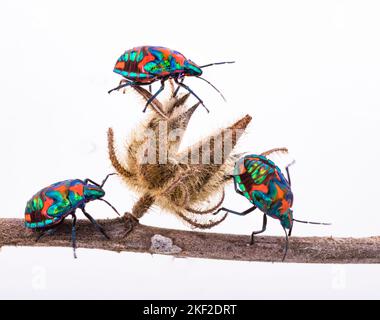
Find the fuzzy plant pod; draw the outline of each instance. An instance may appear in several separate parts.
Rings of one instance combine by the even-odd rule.
[[[247,115],[225,128],[220,129],[197,143],[180,152],[179,148],[191,118],[198,107],[199,103],[189,107],[187,103],[190,94],[177,95],[172,84],[170,98],[163,103],[154,98],[152,105],[152,112],[139,124],[135,127],[126,142],[124,152],[117,152],[112,127],[108,132],[108,141],[109,157],[113,166],[126,185],[140,196],[128,217],[138,221],[149,209],[153,204],[166,211],[175,215],[193,227],[204,229],[212,227],[222,222],[227,215],[213,216],[212,213],[221,206],[224,198],[224,186],[232,181],[225,176],[233,169],[236,158],[233,151],[239,139],[251,120],[251,116]],[[146,101],[152,96],[150,92],[141,87],[133,87]]]

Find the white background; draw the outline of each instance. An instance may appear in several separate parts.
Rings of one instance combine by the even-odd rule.
[[[380,216],[378,206],[379,180],[380,60],[380,7],[378,1],[148,1],[14,1],[2,0],[0,4],[0,83],[1,217],[23,217],[25,203],[36,191],[54,182],[70,178],[91,178],[99,181],[112,169],[107,156],[106,131],[109,126],[115,127],[120,148],[125,135],[143,118],[141,99],[135,93],[107,95],[107,91],[117,84],[121,77],[112,72],[115,61],[125,50],[140,45],[159,45],[176,49],[198,64],[235,59],[236,64],[205,69],[204,76],[222,90],[229,101],[225,104],[211,87],[196,79],[185,80],[205,101],[212,113],[199,109],[192,120],[185,145],[223,125],[228,124],[247,113],[253,115],[253,121],[241,145],[243,151],[258,153],[276,146],[287,146],[298,163],[291,170],[295,196],[294,213],[296,218],[332,222],[332,227],[297,225],[293,236],[379,236]],[[6,248],[0,250],[0,298],[159,298],[163,299],[184,298],[380,298],[379,266],[353,265],[349,266],[307,265],[213,261],[78,249],[79,259],[73,260],[71,248]],[[137,197],[115,177],[106,185],[107,199],[123,212],[130,210]],[[212,231],[247,234],[261,224],[261,215],[256,213],[244,217],[232,216]],[[154,208],[140,221],[145,224],[186,229],[176,218]],[[114,217],[112,211],[101,203],[90,203],[87,210],[97,218]],[[237,209],[246,209],[249,203],[234,193],[230,186],[225,205]],[[278,221],[270,219],[267,234],[283,235]]]

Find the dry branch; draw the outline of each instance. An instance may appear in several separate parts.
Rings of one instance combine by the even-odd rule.
[[[107,233],[111,236],[111,240],[107,240],[95,230],[93,226],[87,220],[79,220],[77,224],[78,254],[80,259],[80,248],[100,249],[120,252],[125,251],[135,252],[168,254],[178,257],[191,257],[213,259],[220,259],[240,261],[281,261],[283,253],[284,237],[256,236],[256,243],[252,246],[247,246],[249,235],[237,235],[187,231],[159,228],[138,224],[135,228],[127,237],[123,237],[125,230],[125,224],[123,218],[109,220],[99,220],[100,224],[105,227]],[[355,238],[307,237],[291,237],[286,262],[305,263],[380,263],[380,237]],[[25,228],[21,219],[0,219],[0,247],[5,246],[36,246],[71,247],[71,225],[70,221],[66,221],[56,234],[45,238],[36,244],[35,240],[36,236],[34,232]]]

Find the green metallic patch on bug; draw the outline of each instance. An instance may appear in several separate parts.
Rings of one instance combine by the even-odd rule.
[[[249,201],[251,198],[248,192],[244,192],[244,195]]]
[[[83,197],[77,193],[73,192],[70,192],[69,194],[69,198],[72,205],[75,206],[80,202],[83,201]]]
[[[132,51],[131,53],[130,51],[130,59],[131,61],[135,61],[137,53],[136,51]]]
[[[36,197],[35,199],[34,197],[32,203],[31,208],[32,210],[30,211],[37,211],[42,209],[43,207],[43,202],[41,198],[40,197]]]
[[[251,174],[252,179],[254,180],[255,184],[259,184],[263,183],[267,176],[273,172],[273,169],[269,167],[257,167]]]
[[[139,62],[143,59],[144,55],[143,51],[140,51],[139,55],[137,56],[137,60],[135,61]]]
[[[123,61],[128,61],[129,57],[129,54],[127,53],[125,53],[122,58]]]
[[[188,67],[188,69],[190,69],[194,71],[196,72],[194,73],[199,73],[202,71],[200,69],[190,64],[186,67]]]
[[[243,192],[246,191],[246,188],[244,184],[240,183],[239,186],[242,192],[243,190]]]
[[[145,71],[147,72],[151,72],[153,68],[156,64],[152,62],[148,62],[150,63],[146,63],[144,67]]]
[[[253,177],[254,179],[256,184],[262,184],[266,178],[268,176],[266,175],[263,175],[259,176]]]
[[[236,181],[239,185],[241,182],[241,180],[240,176],[235,176]]]
[[[84,189],[84,194],[86,198],[92,199],[96,199],[100,198],[105,195],[105,192],[103,190],[96,187],[88,187]]]

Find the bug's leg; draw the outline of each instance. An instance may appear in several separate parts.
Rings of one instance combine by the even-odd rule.
[[[55,233],[56,232],[56,228],[52,229],[50,229],[42,232],[38,235],[35,241],[37,242],[41,239],[49,235],[51,235]]]
[[[287,167],[286,166],[287,178],[288,182],[291,187],[291,181],[289,172],[289,168]]]
[[[287,254],[288,248],[289,239],[288,236],[287,232],[285,228],[283,228],[285,233],[286,239],[285,247],[284,251],[284,255],[282,261],[282,263],[285,259]]]
[[[294,161],[291,162],[291,163],[286,166],[287,178],[289,184],[291,187],[291,181],[290,177],[289,168],[291,166],[296,162]]]
[[[289,230],[288,235],[290,238],[293,228],[293,224],[292,224]]]
[[[208,113],[209,111],[209,110],[204,104],[202,100],[191,90],[188,86],[181,82],[179,82],[177,78],[175,78],[175,82],[180,86],[184,88],[198,99],[198,100],[203,106],[206,110]]]
[[[58,228],[59,227],[55,227],[55,228],[44,231],[39,234],[35,241],[37,242],[41,239],[47,236],[53,235],[57,230]]]
[[[49,236],[54,234],[61,226],[64,220],[61,221],[54,227],[45,231],[41,232],[38,236],[35,241],[38,242],[38,241],[46,236]]]
[[[107,175],[102,182],[100,186],[101,187],[103,187],[106,182],[110,176],[117,175],[117,173],[111,173]]]
[[[172,97],[176,97],[176,95],[177,95],[180,88],[179,84],[176,89],[173,93]],[[183,83],[184,79],[185,78],[181,78],[180,83]]]
[[[81,209],[83,213],[90,221],[95,227],[98,231],[102,233],[107,239],[111,239],[110,238],[106,233],[103,227],[101,227],[91,215],[86,212],[84,208],[81,208]]]
[[[255,210],[257,208],[254,204],[254,206],[242,212],[240,212],[232,210],[222,207],[217,210],[213,215],[215,215],[221,211],[225,211],[225,212],[234,214],[244,216],[242,215],[246,215],[251,212]]]
[[[131,82],[126,79],[121,79],[119,83],[119,86],[126,83]],[[126,87],[124,87],[122,92],[123,92],[124,95],[126,92]]]
[[[77,258],[76,251],[77,246],[76,243],[76,218],[75,213],[72,213],[72,244],[74,255],[75,260]]]
[[[161,79],[161,86],[157,92],[152,96],[149,99],[146,104],[144,110],[143,108],[143,112],[145,112],[147,108],[156,97],[164,90],[165,86],[165,80],[167,79],[163,79],[162,81]]]
[[[96,182],[88,178],[86,178],[83,182],[85,183],[83,184],[88,184],[89,182],[99,187],[101,187],[101,185],[100,185]]]
[[[257,234],[263,233],[266,229],[267,223],[267,216],[264,212],[263,219],[263,223],[262,228],[261,230],[252,232],[251,237],[251,239],[249,245],[253,245],[254,243],[254,236]]]
[[[149,92],[152,93],[152,86],[153,85],[149,84]]]
[[[126,88],[124,87],[130,86],[137,85],[136,83],[132,82],[130,82],[126,81],[125,83],[121,84],[118,86],[108,91],[108,95],[109,94],[114,91],[117,90],[121,89],[122,88]]]
[[[101,188],[103,187],[105,183],[108,179],[110,176],[118,174],[116,173],[111,173],[107,175],[104,179],[101,184],[99,184],[96,182],[88,178],[87,177],[84,181],[83,180],[84,184],[88,184],[89,182]]]

